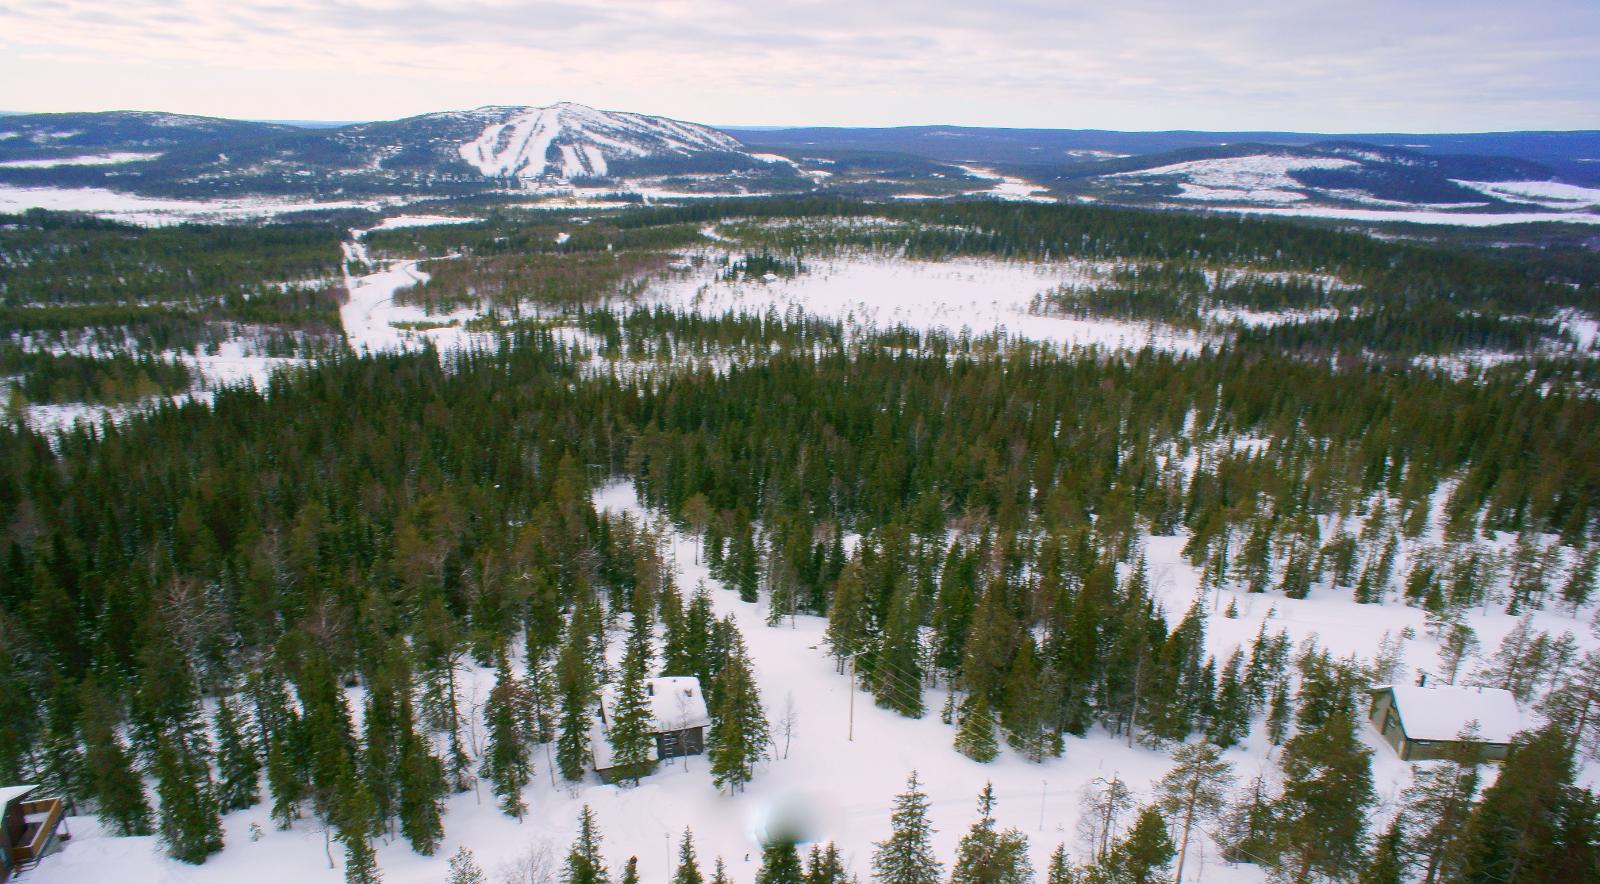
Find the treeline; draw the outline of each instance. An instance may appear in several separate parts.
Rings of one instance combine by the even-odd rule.
[[[110,356],[92,356],[25,351],[13,345],[0,345],[0,374],[19,375],[12,389],[30,403],[84,402],[98,404],[114,404],[134,401],[156,395],[170,395],[189,389],[194,380],[192,371],[182,362],[155,358],[147,354],[138,356],[121,353]]]

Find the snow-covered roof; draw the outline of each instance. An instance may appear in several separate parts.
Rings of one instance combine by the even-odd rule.
[[[1385,689],[1392,691],[1402,727],[1409,740],[1453,741],[1469,722],[1477,721],[1480,741],[1488,743],[1509,743],[1513,735],[1524,728],[1523,716],[1512,694],[1503,689],[1454,686],[1424,687],[1409,685],[1394,685]]]
[[[651,679],[646,682],[649,703],[654,724],[653,730],[657,733],[709,726],[710,722],[705,700],[698,678],[690,676],[670,676]],[[613,711],[620,690],[618,685],[607,685],[601,692],[602,713],[607,724],[614,720]]]
[[[33,785],[21,785],[0,787],[0,808],[8,805],[14,801],[27,795],[39,787],[35,784]]]

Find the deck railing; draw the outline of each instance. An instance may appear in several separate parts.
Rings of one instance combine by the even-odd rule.
[[[47,850],[51,840],[55,835],[63,814],[63,803],[59,797],[23,802],[19,807],[25,816],[43,813],[45,817],[35,826],[30,824],[24,834],[26,841],[11,848],[14,863],[20,864],[36,859]]]

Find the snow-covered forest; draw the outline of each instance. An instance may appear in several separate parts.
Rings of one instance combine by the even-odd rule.
[[[1600,873],[1600,405],[1595,354],[1600,272],[1591,252],[1391,238],[1284,222],[1072,206],[878,205],[832,200],[299,221],[249,227],[142,228],[35,212],[0,228],[10,422],[0,431],[0,662],[11,685],[0,720],[0,779],[68,799],[72,838],[23,876],[55,881],[726,882],[1585,881]],[[708,711],[704,751],[659,759],[651,693],[661,677],[694,678]],[[1408,703],[1415,760],[1370,715],[1389,686]],[[1516,713],[1475,722],[1457,707],[1503,691]],[[1422,736],[1421,721],[1456,715],[1467,730]],[[241,367],[219,378],[204,360],[232,354]]]

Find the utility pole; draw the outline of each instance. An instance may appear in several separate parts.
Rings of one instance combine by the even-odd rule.
[[[851,656],[851,667],[849,692],[848,741],[853,741],[853,721],[854,699],[856,691],[856,656]]]
[[[1048,783],[1047,780],[1041,780],[1041,803],[1039,827],[1041,834],[1044,830],[1044,826],[1046,802],[1046,795]]]

